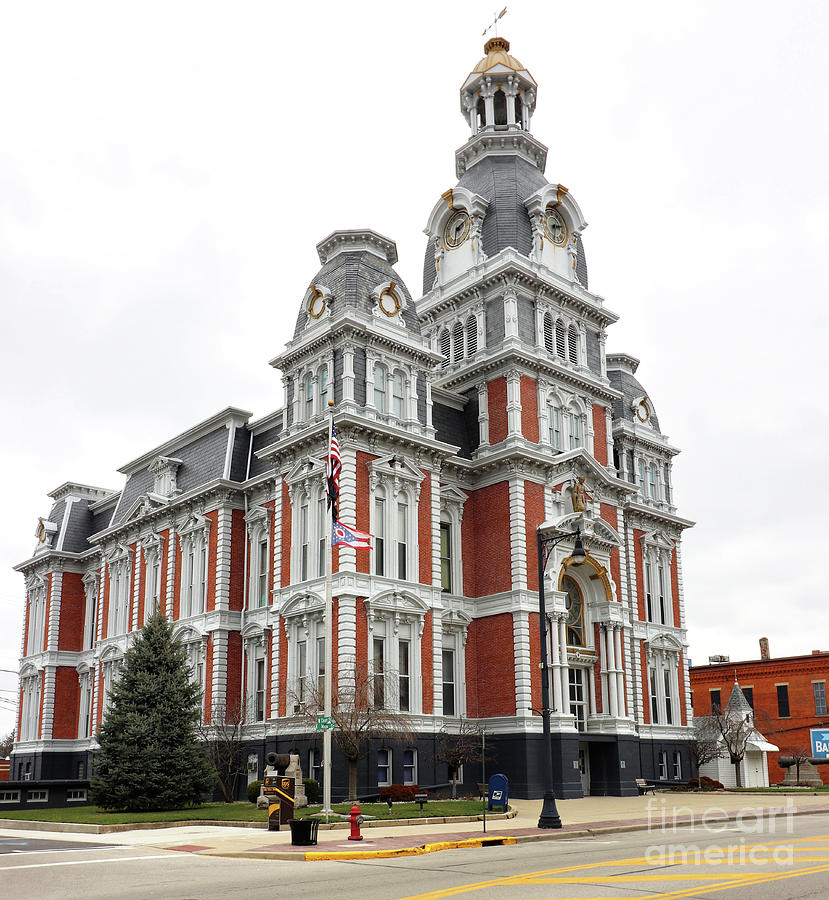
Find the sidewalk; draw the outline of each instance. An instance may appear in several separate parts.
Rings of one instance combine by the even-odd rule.
[[[72,834],[73,840],[148,847],[224,857],[305,860],[377,858],[419,854],[485,843],[507,844],[637,830],[671,831],[674,826],[692,823],[714,828],[726,821],[740,821],[752,825],[762,820],[779,819],[778,831],[782,831],[789,817],[810,812],[829,813],[829,798],[825,794],[789,796],[758,794],[703,793],[666,793],[636,797],[594,797],[557,802],[563,829],[549,830],[536,828],[542,800],[510,800],[517,813],[513,819],[488,820],[485,836],[480,822],[379,826],[363,830],[363,841],[349,841],[347,829],[320,830],[316,847],[292,847],[289,828],[278,832],[231,826],[190,825],[164,829],[146,829],[103,834]],[[18,829],[10,821],[0,822],[0,832],[43,838],[43,830],[27,832],[22,821]]]

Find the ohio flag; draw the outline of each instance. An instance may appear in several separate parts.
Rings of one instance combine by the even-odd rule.
[[[349,527],[338,521],[334,521],[332,531],[332,546],[343,545],[357,549],[371,549],[371,545],[372,535]]]

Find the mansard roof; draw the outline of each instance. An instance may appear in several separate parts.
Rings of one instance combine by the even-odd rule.
[[[647,397],[651,413],[649,421],[654,430],[661,433],[658,419],[651,399],[646,390],[634,375],[640,363],[638,359],[626,353],[607,354],[606,360],[608,377],[612,386],[622,393],[622,397],[613,403],[613,418],[617,420],[636,421],[634,402],[641,398]]]

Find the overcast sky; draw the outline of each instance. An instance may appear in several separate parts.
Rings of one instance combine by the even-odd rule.
[[[7,2],[0,4],[0,266],[4,500],[0,529],[0,669],[17,669],[21,640],[24,580],[10,568],[32,554],[36,518],[49,512],[48,492],[67,479],[119,489],[119,466],[230,403],[262,415],[282,404],[281,378],[267,363],[288,340],[304,290],[319,268],[314,245],[335,228],[372,227],[398,242],[400,275],[419,297],[426,217],[440,194],[454,184],[454,151],[469,135],[459,110],[458,87],[479,58],[494,3],[237,3]],[[822,543],[829,500],[825,447],[829,426],[824,380],[827,329],[826,250],[829,233],[828,6],[820,2],[626,2],[511,3],[500,31],[540,85],[533,134],[549,147],[547,177],[570,188],[590,224],[584,237],[591,286],[622,319],[609,330],[608,351],[624,350],[643,360],[638,373],[672,442],[683,451],[673,467],[679,513],[696,521],[683,546],[691,656],[698,664],[714,653],[756,658],[758,637],[769,636],[773,656],[829,648],[829,613]],[[0,698],[13,699],[14,676],[0,674]],[[0,699],[0,732],[10,729],[14,715]]]

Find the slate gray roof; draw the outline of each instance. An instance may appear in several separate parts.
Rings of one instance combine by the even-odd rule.
[[[528,257],[532,248],[532,228],[524,201],[549,183],[536,166],[517,156],[487,156],[468,169],[457,184],[485,198],[489,202],[482,226],[482,247],[489,258],[509,246]],[[427,240],[424,262],[423,293],[432,289],[436,274],[433,243]],[[577,246],[577,273],[583,287],[588,287],[586,261],[580,237]]]
[[[280,422],[273,426],[260,432],[256,433],[252,436],[253,444],[250,467],[250,477],[254,477],[263,473],[272,467],[272,462],[258,459],[255,454],[259,450],[276,442],[282,429],[282,423]]]
[[[726,706],[726,711],[737,713],[752,713],[753,711],[751,706],[748,702],[737,681],[735,680],[730,697]]]
[[[386,282],[393,281],[404,296],[405,302],[401,315],[406,328],[419,335],[420,327],[412,299],[407,287],[391,264],[369,251],[364,250],[353,252],[340,252],[326,262],[308,284],[323,285],[333,293],[331,303],[332,311],[341,310],[345,305],[371,315],[374,305],[371,293],[374,288]],[[293,338],[298,338],[310,319],[304,303],[299,310]]]
[[[651,412],[650,423],[658,433],[660,428],[653,403],[650,396],[633,374],[623,370],[608,368],[607,374],[612,387],[622,392],[623,396],[620,400],[613,401],[613,418],[634,422],[635,416],[632,406],[632,401],[641,396],[647,396]]]

